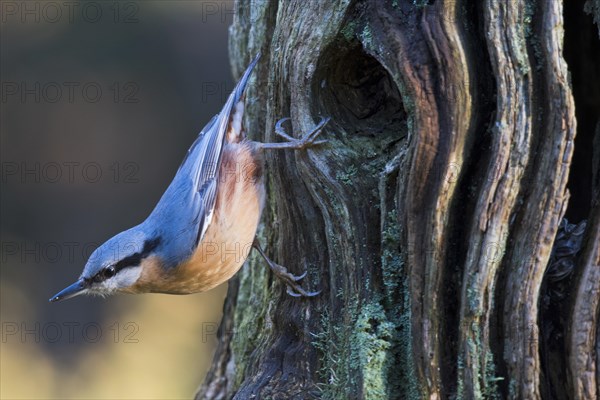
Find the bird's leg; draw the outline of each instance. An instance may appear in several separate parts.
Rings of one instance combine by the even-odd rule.
[[[290,118],[285,118],[278,121],[275,129],[275,133],[288,141],[281,143],[256,143],[261,149],[294,149],[301,150],[316,145],[323,144],[327,140],[321,140],[317,141],[316,139],[321,132],[325,125],[329,122],[330,118],[324,118],[308,133],[299,139],[295,139],[285,132],[281,125]],[[298,276],[292,274],[284,267],[274,262],[268,258],[262,249],[257,239],[254,239],[253,246],[265,260],[274,274],[285,283],[287,293],[294,297],[310,297],[318,295],[321,291],[313,292],[306,292],[297,282],[306,276],[306,272]]]
[[[302,138],[298,139],[292,137],[286,132],[282,126],[283,123],[291,118],[283,118],[277,122],[275,129],[275,133],[281,137],[287,140],[287,142],[275,143],[257,143],[263,149],[305,149],[309,147],[325,143],[327,140],[322,140],[316,141],[316,139],[324,127],[330,120],[330,118],[322,118],[319,124],[317,124],[313,130],[303,136]]]
[[[294,297],[310,297],[318,295],[321,291],[313,292],[306,292],[297,282],[306,276],[307,272],[305,272],[301,275],[293,275],[284,267],[274,262],[268,258],[262,249],[257,239],[255,239],[252,245],[264,259],[274,274],[285,283],[287,293]]]

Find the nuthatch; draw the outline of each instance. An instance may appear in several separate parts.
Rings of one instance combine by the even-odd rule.
[[[250,75],[260,56],[256,56],[245,72],[219,114],[206,125],[188,151],[173,180],[152,212],[144,222],[111,238],[92,253],[79,279],[50,299],[51,303],[83,294],[109,295],[117,292],[187,294],[206,291],[230,279],[242,266],[252,246],[260,253],[275,274],[285,282],[289,294],[293,296],[314,296],[319,292],[307,292],[296,282],[306,275],[295,276],[268,258],[254,239],[265,200],[263,173],[263,149],[302,149],[325,142],[315,140],[329,119],[324,119],[309,133],[298,140],[286,134],[282,127],[283,119],[276,124],[276,133],[288,141],[279,143],[259,143],[247,139],[242,122],[244,110],[244,91]]]

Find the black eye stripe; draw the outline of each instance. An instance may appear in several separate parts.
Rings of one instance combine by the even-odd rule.
[[[148,256],[151,252],[157,248],[161,241],[161,237],[158,237],[153,239],[144,241],[144,246],[141,252],[135,253],[120,260],[113,265],[115,272],[113,276],[117,274],[121,270],[125,268],[139,265],[144,258]],[[105,268],[96,273],[91,280],[95,282],[101,282],[107,278],[104,273],[106,269]]]
[[[145,241],[143,250],[142,251],[142,258],[143,258],[157,248],[161,241],[161,237],[156,237],[156,238],[149,240]]]
[[[124,268],[141,264],[141,260],[148,256],[153,250],[157,248],[161,240],[159,236],[157,238],[150,240],[145,241],[144,246],[141,253],[139,252],[124,258],[118,262],[114,265],[117,272]]]
[[[133,255],[126,257],[115,264],[114,265],[115,268],[117,272],[127,267],[138,265],[141,261],[142,257],[142,254],[138,253],[133,254]]]

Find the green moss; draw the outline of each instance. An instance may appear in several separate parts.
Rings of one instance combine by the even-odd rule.
[[[482,398],[480,383],[480,372],[479,363],[472,363],[471,368],[472,381],[474,398],[478,399]],[[467,340],[467,346],[469,349],[469,351],[473,357],[478,357],[478,347],[480,340],[479,335],[475,335],[476,339],[469,337]]]
[[[510,378],[508,392],[509,390],[509,398],[516,398],[517,390],[517,382],[514,378]]]
[[[391,298],[396,292],[401,283],[403,266],[401,255],[399,251],[400,235],[400,228],[398,222],[398,218],[397,211],[394,209],[387,214],[382,233],[382,255],[381,259],[383,279],[386,291],[386,296],[390,297],[390,301],[393,302]]]
[[[527,55],[527,42],[529,41],[533,45],[534,53],[537,63],[536,69],[541,69],[541,64],[540,60],[542,56],[539,40],[535,36],[533,33],[532,24],[535,12],[536,4],[535,0],[525,1],[523,21],[523,31],[517,33],[517,39],[518,43],[515,46],[514,51],[516,55],[519,68],[522,75],[527,75],[530,71],[530,61]]]
[[[261,265],[256,252],[251,252],[247,262],[238,274],[240,281],[240,286],[237,299],[237,305],[234,310],[234,324],[235,328],[231,344],[231,348],[236,362],[235,379],[234,387],[239,387],[242,383],[250,356],[259,344],[261,338],[270,333],[264,331],[266,312],[266,307],[269,303],[265,296],[269,295],[266,289],[267,273],[267,268]],[[265,243],[264,232],[261,225],[257,233],[257,237],[261,242]]]
[[[459,354],[457,362],[457,389],[456,393],[455,400],[461,400],[465,397],[463,397],[464,389],[464,358],[462,354]]]
[[[401,235],[397,209],[393,209],[387,212],[383,221],[381,241],[382,250],[381,263],[385,297],[382,302],[388,308],[387,314],[388,318],[395,327],[394,334],[391,341],[393,345],[389,352],[389,356],[393,363],[388,371],[389,379],[392,384],[390,390],[398,398],[419,399],[425,391],[420,390],[416,376],[412,345],[411,310],[408,277],[406,269],[405,257],[402,253],[400,247]]]
[[[419,8],[423,8],[429,5],[429,0],[413,0],[413,4],[417,7]]]
[[[349,363],[345,361],[349,358],[349,354],[348,337],[349,333],[345,325],[333,321],[326,309],[321,318],[321,332],[317,334],[312,334],[314,339],[312,345],[322,353],[321,362],[321,366],[319,370],[320,379],[323,383],[319,384],[318,388],[321,393],[321,399],[325,400],[346,399],[350,393],[345,392],[351,388],[349,384],[353,379],[349,371]]]
[[[358,384],[362,394],[361,398],[372,399],[405,398],[416,399],[421,398],[416,381],[412,359],[412,342],[410,338],[410,309],[404,309],[405,312],[394,317],[389,316],[380,301],[374,300],[361,305],[357,299],[347,306],[349,316],[356,316],[347,324],[332,320],[326,311],[321,320],[321,332],[313,335],[313,345],[322,353],[321,366],[319,373],[322,383],[319,387],[321,398],[326,400],[355,398],[358,394],[352,391]]]
[[[341,32],[343,36],[347,41],[351,41],[354,38],[357,27],[357,25],[356,21],[349,21],[341,30]]]
[[[401,329],[398,335],[398,364],[397,369],[398,379],[401,384],[401,398],[410,399],[420,399],[426,391],[420,389],[416,374],[415,363],[413,356],[412,339],[412,330],[411,323],[412,317],[408,281],[406,275],[402,281],[402,304],[399,312],[398,325]]]
[[[388,320],[382,306],[377,303],[371,303],[362,307],[361,311],[354,325],[351,339],[352,353],[350,361],[353,368],[358,370],[362,375],[362,390],[364,398],[373,399],[386,399],[391,389],[392,382],[388,381],[389,371],[394,363],[389,354],[395,338],[395,325]]]
[[[328,310],[325,310],[322,315],[321,322],[321,332],[311,334],[314,339],[312,342],[313,346],[322,353],[323,357],[321,361],[321,367],[319,371],[320,379],[324,383],[316,385],[321,393],[321,398],[325,400],[336,399],[336,388],[338,388],[340,383],[338,376],[340,364],[340,349],[334,339],[336,335],[332,332],[333,329],[330,322]]]
[[[386,219],[386,229],[382,233],[382,238],[384,244],[398,245],[400,241],[400,228],[398,222],[398,217],[397,210],[394,209],[387,214]]]
[[[533,50],[533,55],[535,59],[536,70],[538,71],[542,70],[543,66],[543,60],[544,58],[542,49],[542,45],[539,39],[533,32],[532,28],[532,24],[535,12],[536,3],[535,0],[532,0],[525,3],[525,7],[524,26],[525,36],[529,42]]]
[[[495,365],[493,357],[493,353],[491,351],[487,351],[485,357],[485,386],[482,393],[485,399],[500,400],[501,398],[498,387],[498,382],[505,378],[496,376]]]
[[[504,379],[501,377],[497,377],[495,371],[495,366],[492,353],[488,350],[484,350],[481,341],[481,333],[478,325],[474,321],[470,326],[469,336],[467,340],[467,347],[472,359],[477,360],[484,359],[484,365],[480,365],[480,362],[475,362],[470,365],[473,381],[471,382],[473,386],[473,397],[477,399],[495,400],[499,400],[501,397],[499,393],[497,382]],[[465,398],[464,377],[465,369],[464,354],[459,354],[457,364],[458,370],[457,379],[458,377],[456,400],[470,398],[470,395]]]
[[[470,312],[473,313],[478,313],[480,310],[480,294],[477,289],[471,286],[472,283],[470,283],[468,288],[467,289],[467,298],[469,306]],[[474,279],[472,280],[476,282],[476,276],[472,278]]]
[[[373,47],[373,42],[372,33],[371,29],[369,25],[365,25],[360,35],[360,39],[362,44],[366,48],[372,49]]]
[[[352,182],[358,172],[358,170],[355,165],[351,165],[347,167],[345,171],[339,171],[336,175],[336,179],[341,182],[347,185],[352,185]]]
[[[389,295],[393,292],[398,288],[400,282],[400,278],[398,272],[402,266],[402,261],[400,256],[386,249],[383,251],[382,260],[383,279],[386,287],[386,295]]]

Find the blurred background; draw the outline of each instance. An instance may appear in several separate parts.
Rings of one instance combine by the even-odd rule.
[[[233,4],[229,1],[0,1],[0,79],[1,225],[0,310],[2,327],[0,349],[0,398],[5,399],[153,399],[190,398],[203,379],[213,355],[226,285],[204,294],[177,296],[153,294],[140,296],[118,295],[108,299],[82,297],[50,305],[47,299],[77,278],[90,253],[107,238],[142,221],[151,211],[175,173],[189,145],[212,116],[218,112],[233,86],[227,51],[227,32],[232,20]]]

